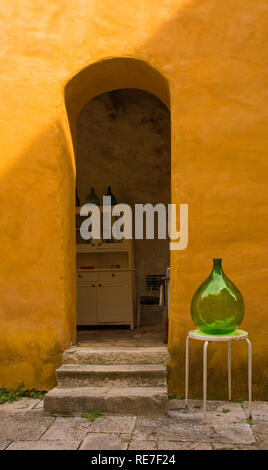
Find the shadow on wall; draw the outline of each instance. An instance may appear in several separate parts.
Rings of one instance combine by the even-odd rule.
[[[13,208],[12,220],[10,212],[2,211],[1,222],[5,228],[1,237],[1,247],[5,255],[1,259],[1,279],[0,288],[1,302],[0,325],[0,386],[15,387],[22,380],[26,387],[47,390],[56,384],[55,370],[62,362],[62,353],[75,339],[76,332],[75,309],[75,256],[72,249],[75,245],[74,232],[74,198],[75,178],[64,130],[60,122],[56,122],[39,135],[27,150],[12,163],[1,179],[1,200],[6,193]],[[14,271],[10,266],[15,266],[16,280],[14,284]],[[50,158],[53,151],[55,158]]]

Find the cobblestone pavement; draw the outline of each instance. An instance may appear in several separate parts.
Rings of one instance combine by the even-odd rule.
[[[253,423],[247,422],[247,402],[242,403],[213,401],[208,402],[207,425],[202,425],[202,402],[197,400],[190,401],[188,409],[185,408],[184,400],[170,400],[168,417],[162,418],[145,418],[129,416],[102,416],[93,422],[81,417],[48,417],[43,414],[43,406],[41,401],[26,398],[17,402],[0,404],[0,450],[27,450],[84,450],[114,450],[118,449],[145,450],[205,450],[268,449],[268,402],[253,402]]]

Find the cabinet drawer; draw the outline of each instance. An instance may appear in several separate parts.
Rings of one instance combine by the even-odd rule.
[[[78,272],[77,275],[77,281],[78,283],[83,282],[89,282],[96,281],[97,277],[97,273],[93,272]]]
[[[131,282],[131,272],[129,271],[120,272],[116,271],[117,272],[103,272],[98,274],[98,280],[104,282],[114,282],[119,283],[123,281],[124,281],[124,284],[127,281]]]

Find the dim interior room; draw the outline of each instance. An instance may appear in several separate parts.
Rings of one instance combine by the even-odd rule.
[[[139,89],[118,89],[96,96],[83,107],[77,119],[77,134],[76,157],[77,176],[76,185],[78,198],[77,206],[82,206],[91,196],[99,198],[101,210],[102,198],[107,192],[109,187],[117,203],[126,203],[134,209],[135,204],[162,203],[167,206],[170,202],[170,111],[155,95]],[[108,243],[104,239],[98,242],[82,240],[79,231],[82,219],[79,215],[79,207],[76,207],[77,267],[77,310],[78,338],[83,338],[90,329],[132,329],[137,327],[137,313],[140,307],[140,327],[147,335],[155,331],[159,332],[163,323],[163,314],[158,302],[145,302],[141,305],[146,296],[156,299],[160,295],[159,282],[159,274],[164,276],[169,265],[169,241],[161,239],[124,240],[120,243]],[[155,232],[158,224],[155,215]]]

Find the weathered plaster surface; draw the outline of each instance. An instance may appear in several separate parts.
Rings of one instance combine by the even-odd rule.
[[[170,390],[181,394],[183,389],[184,337],[192,325],[189,313],[190,301],[194,291],[209,272],[212,256],[222,256],[226,272],[245,295],[246,313],[242,327],[248,330],[253,343],[253,365],[254,397],[267,398],[267,314],[268,300],[267,203],[268,199],[267,168],[267,24],[268,6],[266,0],[239,0],[235,2],[206,0],[153,0],[65,1],[61,0],[12,2],[3,0],[0,7],[1,27],[1,120],[0,124],[1,154],[0,168],[1,246],[0,268],[1,362],[0,374],[1,384],[10,386],[23,379],[28,386],[47,388],[52,387],[54,370],[61,360],[61,352],[75,337],[75,254],[72,228],[75,172],[74,157],[64,99],[64,87],[69,80],[85,68],[84,75],[69,87],[66,97],[71,125],[84,104],[96,95],[115,88],[134,87],[150,91],[168,105],[168,83],[171,96],[171,117],[172,201],[188,203],[190,212],[189,247],[183,252],[172,253],[171,261],[172,275],[169,349],[171,354],[169,381]],[[225,390],[225,357],[219,347],[212,347],[209,355],[210,397],[221,397]],[[245,377],[246,349],[237,343],[233,360],[234,393],[245,394]],[[201,394],[200,352],[197,344],[191,357],[193,371],[191,389],[196,396]],[[92,65],[97,62],[115,57],[128,58],[119,60]]]

